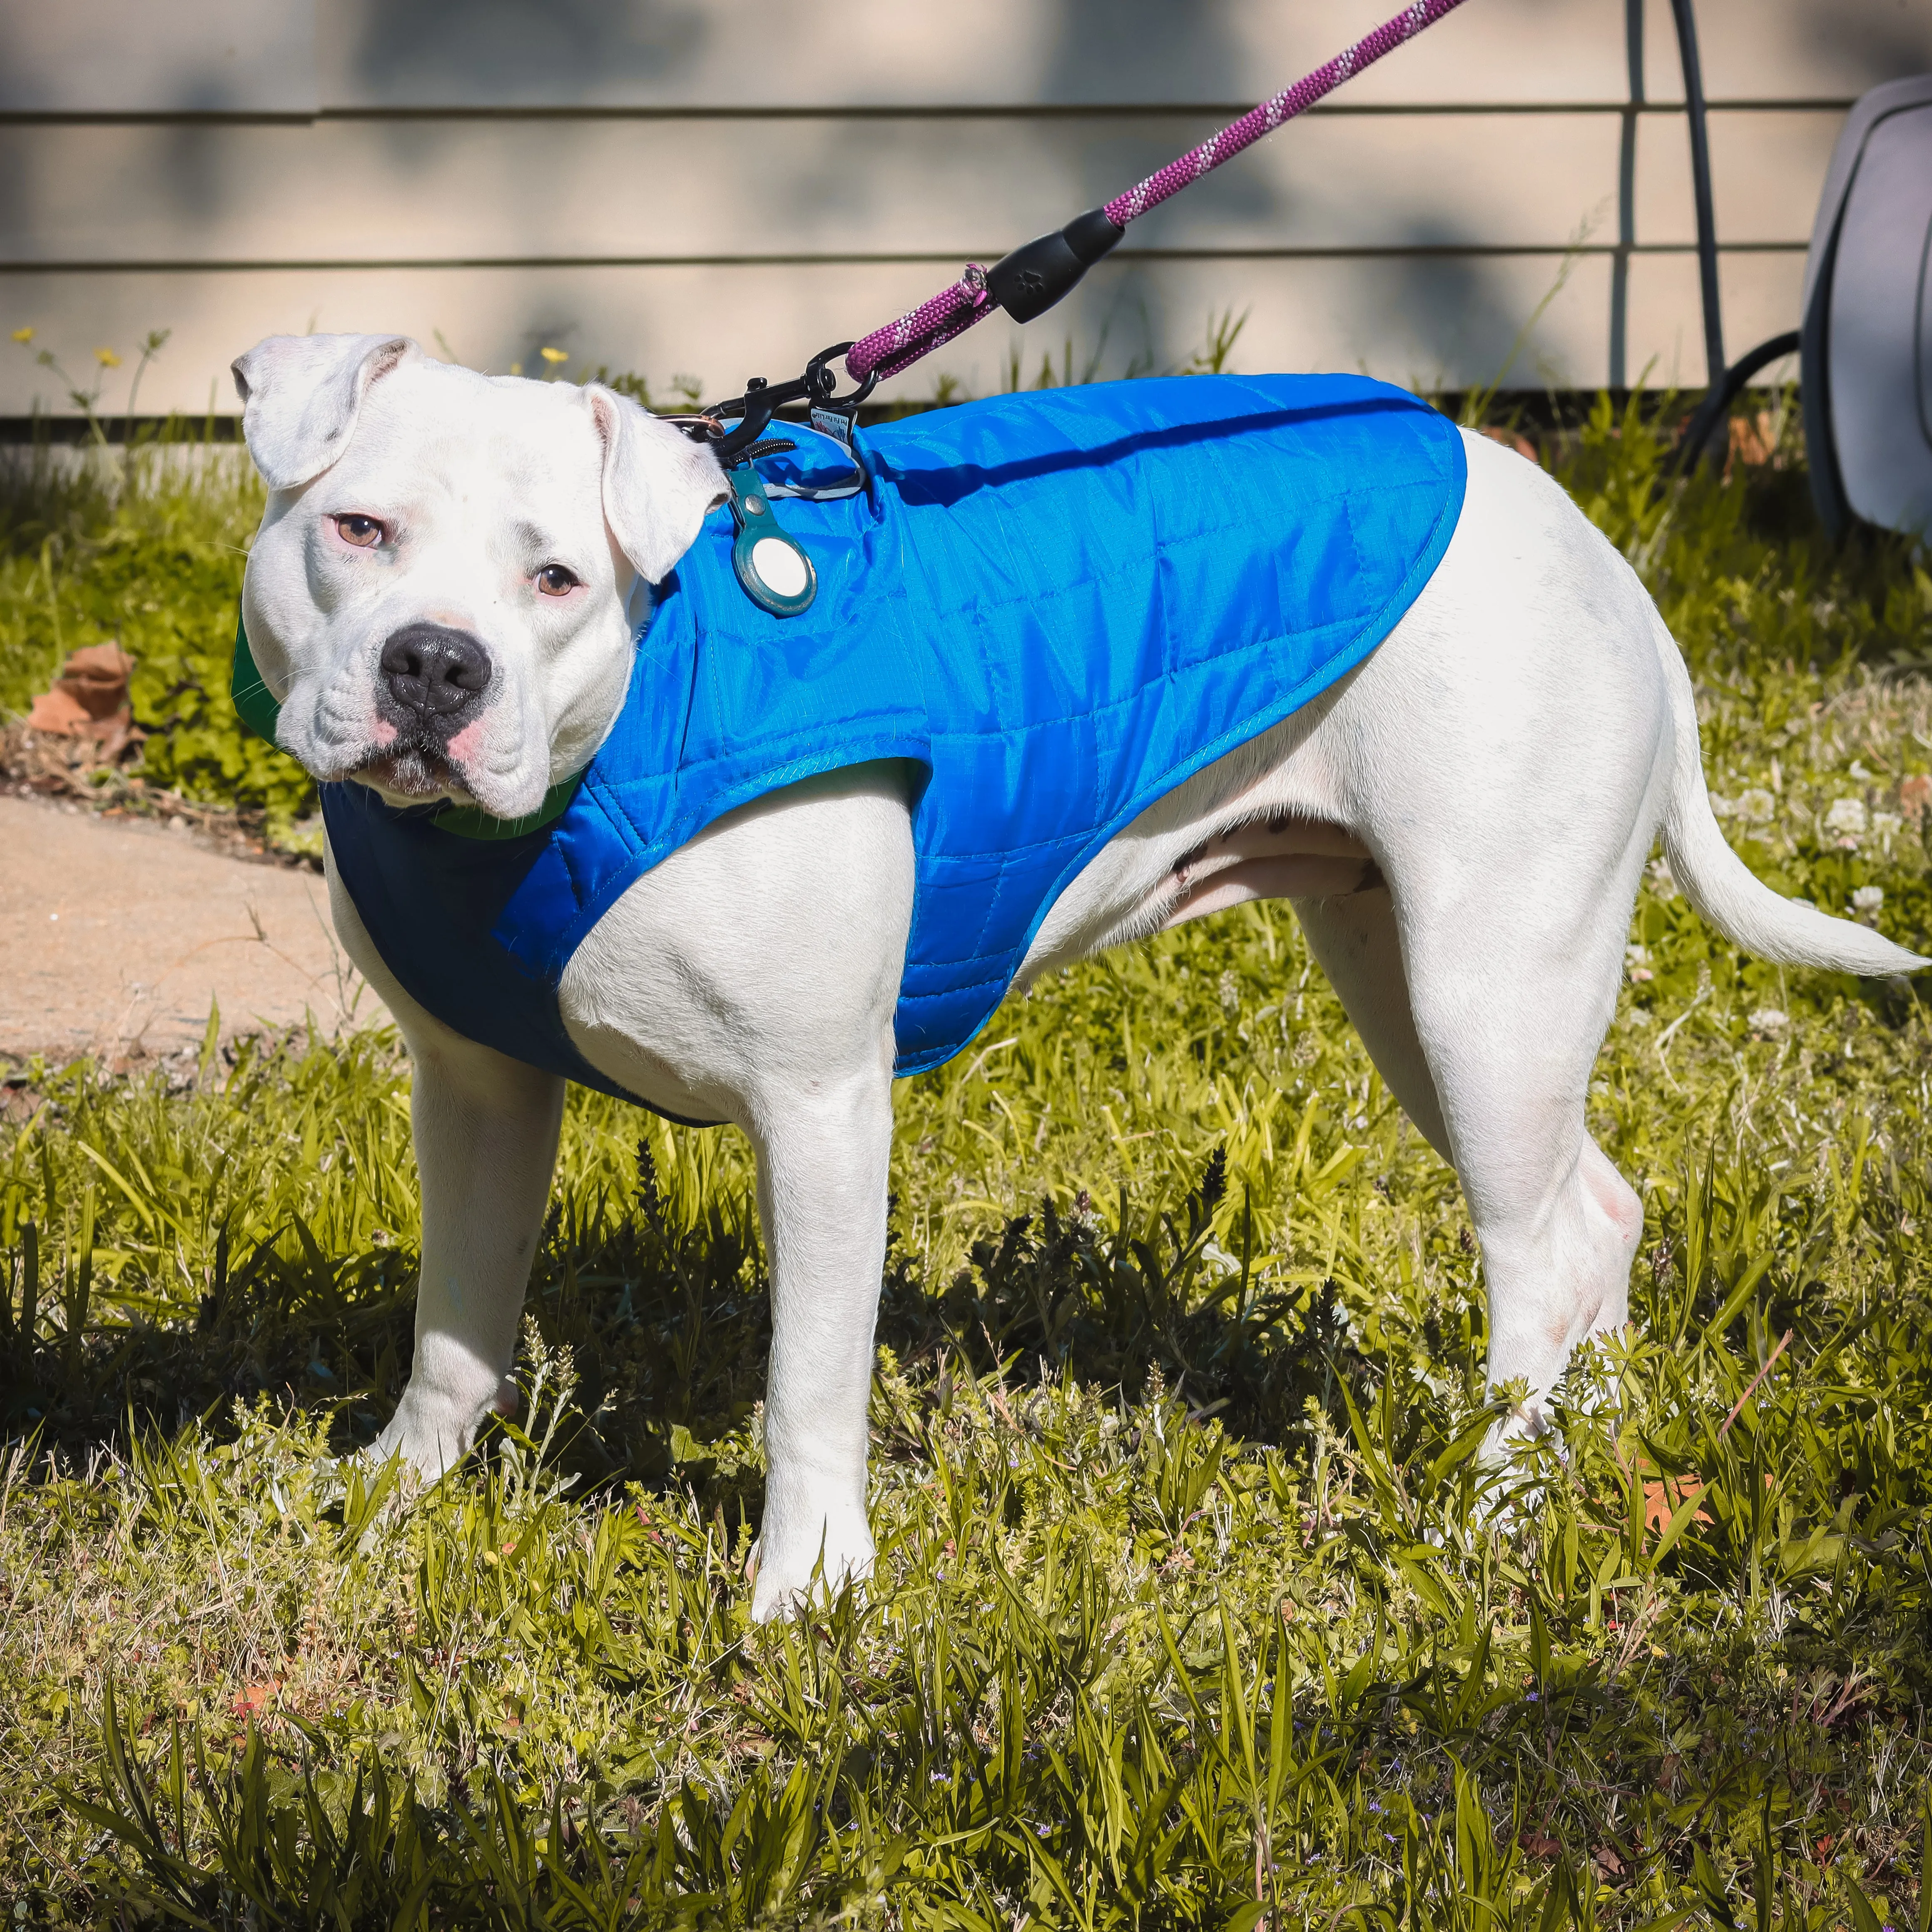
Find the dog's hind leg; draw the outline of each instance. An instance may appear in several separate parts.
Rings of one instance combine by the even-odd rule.
[[[1489,1308],[1490,1385],[1522,1381],[1529,1391],[1521,1421],[1540,1427],[1542,1406],[1576,1346],[1591,1334],[1619,1329],[1627,1318],[1628,1275],[1644,1223],[1642,1202],[1590,1137],[1585,1122],[1588,1082],[1613,1006],[1627,896],[1613,889],[1600,902],[1528,912],[1497,904],[1486,920],[1443,907],[1412,915],[1404,932],[1415,1031],[1432,1077],[1450,1150],[1480,1242]]]
[[[1631,905],[1670,794],[1676,747],[1670,698],[1654,638],[1654,608],[1628,564],[1534,465],[1472,438],[1464,512],[1444,561],[1406,616],[1343,688],[1296,756],[1310,782],[1332,789],[1331,814],[1370,848],[1388,888],[1414,1035],[1431,1078],[1444,1135],[1479,1239],[1488,1303],[1490,1383],[1527,1385],[1522,1423],[1533,1428],[1575,1345],[1624,1321],[1630,1268],[1642,1230],[1642,1203],[1589,1138],[1585,1115],[1592,1067],[1616,1006]],[[1377,1052],[1378,1010],[1344,987]],[[1387,964],[1379,980],[1390,1008],[1395,968]]]
[[[1567,1114],[1565,1132],[1574,1139],[1574,1173],[1548,1177],[1550,1221],[1542,1254],[1534,1232],[1524,1240],[1520,1208],[1486,1172],[1492,1163],[1472,1148],[1468,1163],[1485,1180],[1484,1198],[1495,1203],[1478,1221],[1490,1279],[1492,1340],[1490,1379],[1500,1383],[1521,1374],[1538,1395],[1546,1391],[1574,1344],[1586,1335],[1616,1332],[1628,1320],[1628,1274],[1643,1220],[1640,1202],[1583,1128],[1580,1100]],[[1390,892],[1379,887],[1340,898],[1294,903],[1310,946],[1391,1092],[1436,1150],[1452,1160],[1451,1142],[1428,1055],[1418,1032]],[[1442,1055],[1466,1112],[1488,1112],[1487,1103],[1470,1095],[1452,1043]],[[1576,1042],[1586,1079],[1598,1041]],[[1498,1324],[1498,1310],[1506,1312],[1508,1333]]]
[[[1292,904],[1312,951],[1331,983],[1387,1085],[1410,1119],[1439,1154],[1449,1159],[1450,1144],[1433,1078],[1416,1030],[1390,892],[1379,886],[1340,897],[1295,900]]]

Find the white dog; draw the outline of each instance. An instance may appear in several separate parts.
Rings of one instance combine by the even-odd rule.
[[[1761,958],[1886,976],[1926,964],[1869,931],[1778,898],[1723,842],[1702,780],[1693,692],[1681,657],[1635,573],[1545,472],[1492,442],[1470,436],[1460,517],[1434,574],[1373,653],[1310,703],[1180,784],[1113,838],[1055,901],[1024,956],[1022,978],[1250,897],[1288,898],[1394,1094],[1460,1178],[1480,1240],[1490,1308],[1490,1378],[1547,1394],[1580,1340],[1622,1327],[1642,1204],[1585,1129],[1586,1089],[1616,998],[1640,874],[1660,832],[1675,879],[1712,924]],[[712,454],[607,390],[484,377],[430,362],[400,338],[270,338],[236,363],[248,444],[272,493],[248,566],[244,611],[260,673],[280,704],[279,741],[322,782],[356,781],[395,804],[447,800],[514,820],[586,764],[622,705],[648,602],[725,494]],[[736,1121],[754,1144],[775,1325],[764,1429],[769,1470],[754,1609],[772,1616],[811,1583],[866,1572],[868,1402],[886,1228],[895,1016],[913,910],[914,859],[905,767],[875,762],[818,776],[732,810],[633,883],[572,956],[556,998],[573,1050],[610,1082],[677,1117]],[[565,1081],[463,1036],[409,995],[375,947],[331,856],[332,910],[345,950],[390,1005],[412,1052],[424,1243],[412,1378],[381,1443],[431,1474],[451,1466],[502,1392],[555,1155]],[[435,674],[452,712],[439,738],[399,740],[384,681]],[[427,669],[409,640],[436,638]]]

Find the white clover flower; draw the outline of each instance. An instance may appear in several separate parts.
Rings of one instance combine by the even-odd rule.
[[[1875,913],[1884,903],[1885,894],[1883,890],[1877,886],[1868,885],[1856,889],[1852,896],[1851,904],[1855,913],[1868,914]]]
[[[1773,794],[1761,788],[1755,788],[1743,792],[1735,802],[1734,810],[1736,816],[1748,822],[1760,824],[1768,823],[1776,816],[1777,801]]]
[[[1678,896],[1678,887],[1667,859],[1660,856],[1651,861],[1647,869],[1653,891],[1660,897],[1667,901]]]
[[[1868,812],[1863,801],[1848,796],[1835,800],[1827,811],[1824,821],[1827,830],[1844,835],[1855,836],[1863,835],[1868,829]]]
[[[1861,761],[1855,760],[1849,768],[1849,775],[1853,780],[1859,782],[1870,782],[1874,775],[1863,766]]]
[[[1888,841],[1902,830],[1903,820],[1898,814],[1885,812],[1875,812],[1871,814],[1870,824],[1874,834]]]
[[[1752,1031],[1767,1034],[1774,1034],[1783,1030],[1789,1024],[1787,1016],[1780,1010],[1766,1007],[1755,1010],[1749,1016],[1748,1024]]]
[[[1708,795],[1708,801],[1713,815],[1720,820],[1733,815],[1738,808],[1733,801],[1720,794],[1712,791]]]

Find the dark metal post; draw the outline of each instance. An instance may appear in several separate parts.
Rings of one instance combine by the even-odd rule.
[[[1689,131],[1707,369],[1707,384],[1714,388],[1723,382],[1726,369],[1720,303],[1718,257],[1706,106],[1697,44],[1693,0],[1671,0],[1684,81]]]
[[[1639,116],[1645,102],[1644,44],[1644,0],[1625,0],[1628,100],[1620,117],[1617,243],[1612,256],[1608,380],[1613,390],[1628,387],[1629,280],[1631,252],[1634,246],[1635,170]]]

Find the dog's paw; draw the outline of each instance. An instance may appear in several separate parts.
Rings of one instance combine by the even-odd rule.
[[[808,1608],[813,1602],[836,1594],[847,1582],[862,1586],[872,1573],[875,1549],[863,1513],[842,1512],[820,1517],[810,1532],[801,1534],[794,1526],[773,1522],[769,1513],[753,1557],[752,1619],[760,1623]]]
[[[434,1482],[462,1461],[472,1448],[478,1430],[486,1415],[514,1416],[520,1402],[514,1384],[506,1377],[489,1400],[482,1403],[454,1400],[444,1392],[422,1388],[412,1381],[406,1389],[389,1423],[367,1454],[378,1462],[398,1455],[426,1480]]]

